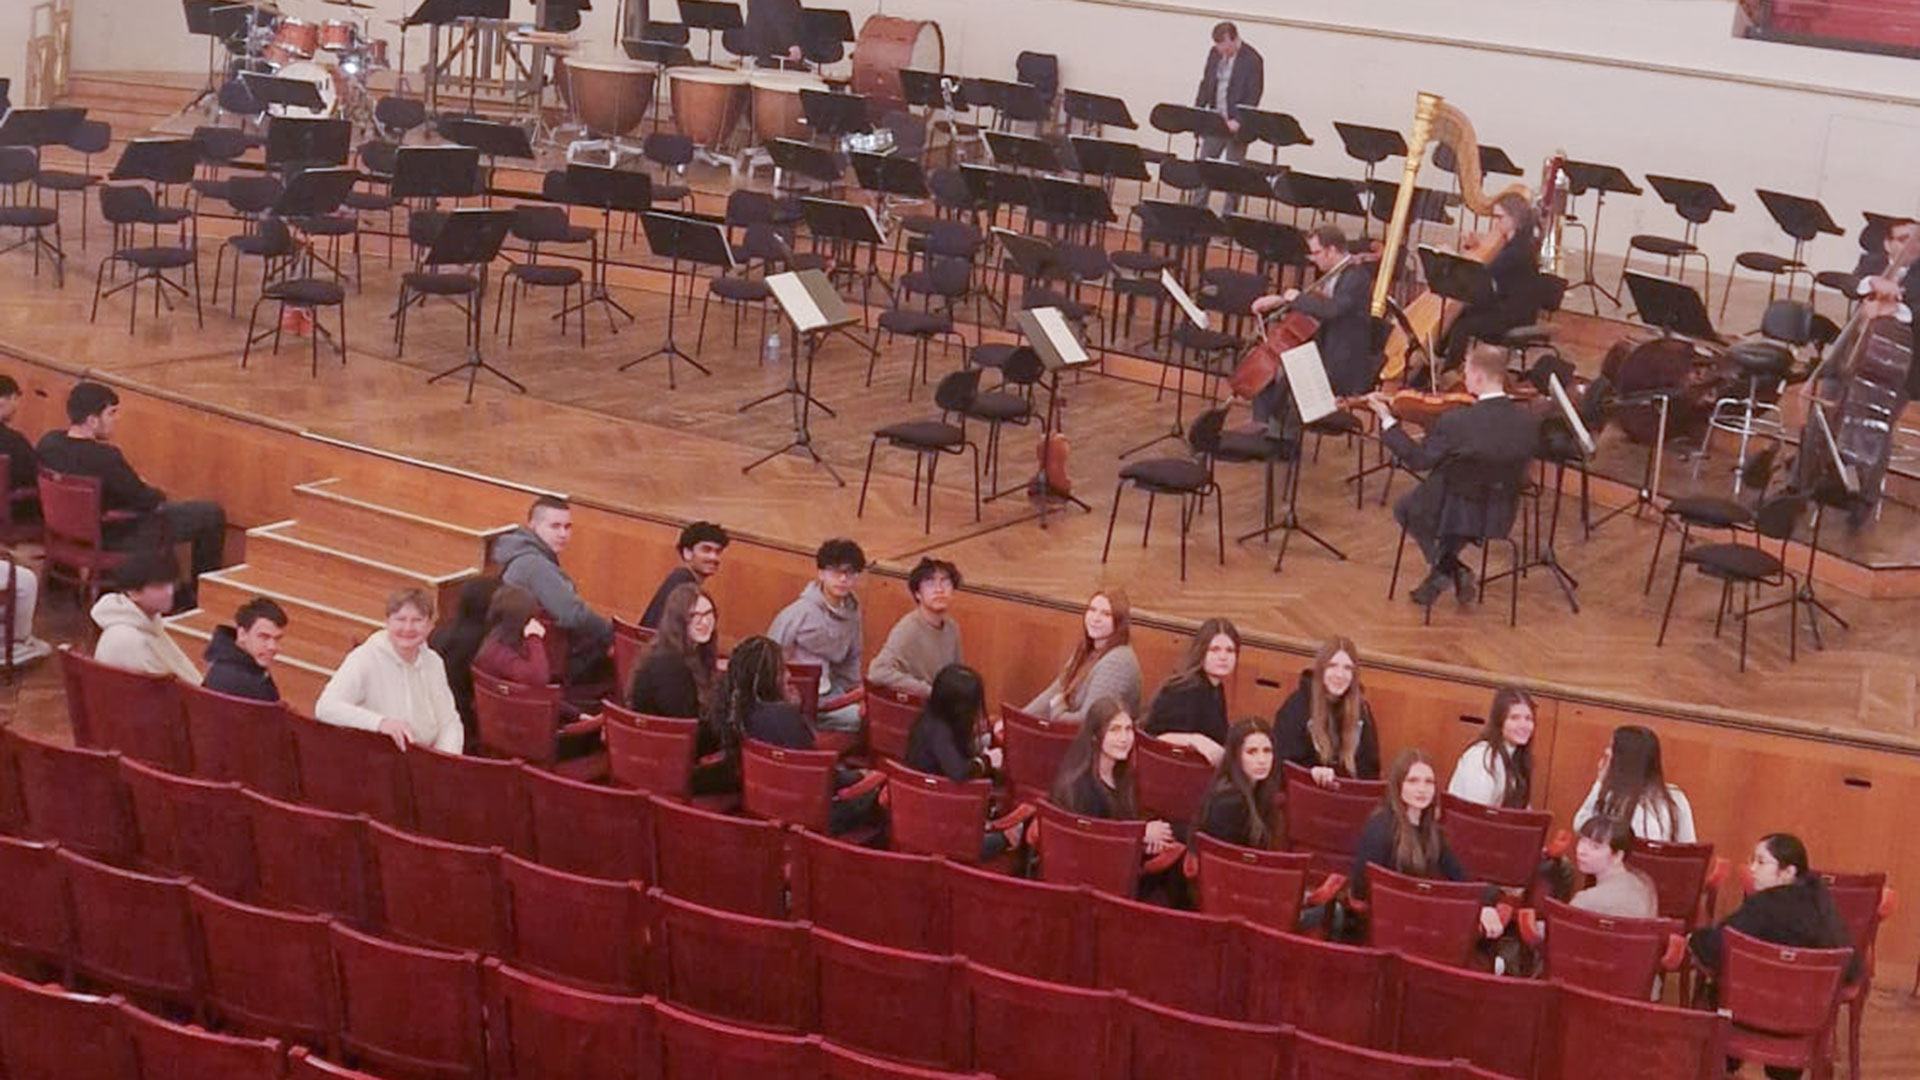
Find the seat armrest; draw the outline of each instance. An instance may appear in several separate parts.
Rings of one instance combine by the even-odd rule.
[[[1179,864],[1183,859],[1187,850],[1184,844],[1176,842],[1170,844],[1159,853],[1147,859],[1143,866],[1143,874],[1156,874],[1161,873]]]
[[[1536,948],[1545,941],[1545,927],[1536,910],[1531,908],[1522,908],[1516,914],[1515,918],[1522,941],[1528,945]]]
[[[881,789],[886,785],[888,778],[886,774],[877,770],[869,770],[856,782],[834,792],[834,802],[844,802],[861,797]]]
[[[1000,832],[1031,820],[1037,813],[1037,808],[1027,803],[1020,803],[1004,815],[995,819],[990,819],[987,825],[987,831]]]
[[[834,711],[851,704],[864,702],[866,694],[864,686],[858,686],[836,697],[819,701],[816,706],[816,714]]]
[[[1687,945],[1686,936],[1679,934],[1670,934],[1667,946],[1659,961],[1661,970],[1670,972],[1679,970],[1687,955]]]
[[[1543,856],[1548,859],[1556,859],[1564,856],[1573,849],[1574,839],[1571,831],[1564,829],[1560,829],[1555,831],[1543,849]]]
[[[601,715],[595,714],[581,717],[570,724],[562,725],[559,729],[559,734],[566,736],[579,735],[600,732],[604,730],[605,721]]]
[[[1322,906],[1330,902],[1342,892],[1348,882],[1345,874],[1333,873],[1328,875],[1319,885],[1307,893],[1303,901],[1304,906],[1314,907]]]

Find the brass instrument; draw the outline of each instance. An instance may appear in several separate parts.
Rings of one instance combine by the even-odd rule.
[[[1562,250],[1562,235],[1570,199],[1569,182],[1564,169],[1566,158],[1565,150],[1557,150],[1543,162],[1540,198],[1535,208],[1540,238],[1538,269],[1545,274],[1559,275]]]

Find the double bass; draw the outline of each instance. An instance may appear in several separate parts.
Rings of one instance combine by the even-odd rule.
[[[1831,424],[1841,458],[1857,470],[1861,478],[1861,493],[1867,500],[1878,500],[1883,467],[1888,458],[1901,408],[1913,388],[1913,327],[1898,321],[1885,301],[1870,299],[1859,304],[1852,319],[1834,341],[1809,386],[1838,387],[1837,419]],[[1920,229],[1894,254],[1880,276],[1898,282],[1902,273],[1920,273],[1914,262],[1920,257]]]
[[[1264,320],[1263,338],[1252,347],[1235,368],[1229,380],[1232,397],[1249,401],[1274,381],[1280,371],[1282,354],[1314,339],[1321,325],[1318,318],[1293,309],[1289,306],[1282,308],[1277,316]],[[1373,261],[1373,256],[1362,253],[1349,253],[1345,258],[1302,290],[1301,295],[1315,295],[1327,288],[1339,273],[1349,266]]]

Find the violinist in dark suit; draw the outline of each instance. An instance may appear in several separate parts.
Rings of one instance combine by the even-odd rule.
[[[1505,395],[1503,386],[1508,359],[1507,349],[1481,344],[1469,351],[1463,372],[1467,390],[1476,396],[1474,404],[1442,413],[1421,442],[1412,438],[1393,415],[1386,395],[1371,393],[1366,400],[1379,418],[1381,440],[1404,466],[1429,473],[1420,485],[1396,503],[1395,516],[1419,545],[1431,568],[1426,578],[1411,594],[1416,604],[1431,605],[1449,581],[1463,602],[1472,596],[1473,577],[1457,557],[1467,538],[1487,534],[1503,535],[1517,514],[1517,488],[1539,447],[1539,415]],[[1499,505],[1462,499],[1448,487],[1470,471],[1474,478],[1511,480],[1514,497]]]
[[[1286,305],[1320,321],[1314,339],[1335,395],[1356,396],[1372,388],[1382,361],[1368,310],[1373,283],[1371,265],[1357,261],[1343,232],[1336,226],[1320,226],[1307,235],[1308,259],[1321,276],[1307,291],[1291,289],[1257,299],[1250,305],[1255,314],[1265,314]],[[1270,422],[1279,410],[1284,389],[1279,379],[1252,399],[1255,421]]]
[[[1492,294],[1464,307],[1447,332],[1441,349],[1448,369],[1460,365],[1472,340],[1492,342],[1507,331],[1533,323],[1543,306],[1543,279],[1538,267],[1540,246],[1533,209],[1523,196],[1510,191],[1496,199],[1489,232],[1468,245],[1466,255],[1483,258],[1488,248],[1497,248],[1487,265],[1492,282]]]

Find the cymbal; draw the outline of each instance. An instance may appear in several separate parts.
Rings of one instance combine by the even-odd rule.
[[[375,4],[354,0],[322,0],[323,3],[333,6],[340,6],[357,9],[370,10],[374,8]]]

